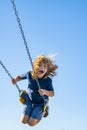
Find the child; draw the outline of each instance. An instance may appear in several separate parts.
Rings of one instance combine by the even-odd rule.
[[[54,96],[54,91],[52,83],[52,79],[49,77],[53,76],[57,75],[56,74],[55,70],[59,67],[53,63],[50,58],[49,58],[44,55],[41,55],[39,56],[34,60],[33,67],[34,69],[32,71],[28,71],[27,73],[20,75],[22,76],[17,76],[16,78],[12,79],[12,83],[14,84],[18,81],[25,79],[29,80],[28,81],[28,85],[26,99],[24,105],[24,110],[21,118],[21,122],[25,124],[27,123],[28,125],[33,126],[40,122],[40,120],[41,120],[43,116],[44,100],[44,99],[48,99],[48,97],[50,97]],[[36,80],[37,78],[40,86],[40,88],[39,88],[37,83]]]

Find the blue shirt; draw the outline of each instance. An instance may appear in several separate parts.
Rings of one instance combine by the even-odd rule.
[[[26,73],[21,75],[22,79],[27,79],[28,81],[28,86],[27,90],[29,97],[32,102],[37,104],[41,103],[45,102],[44,101],[41,95],[39,94],[38,89],[39,89],[37,84],[36,80],[32,78],[32,76],[30,72],[28,72]],[[49,77],[45,78],[46,79],[42,78],[38,78],[39,84],[40,84],[40,88],[43,89],[51,91],[54,91],[52,83],[52,79]],[[48,96],[44,95],[44,98],[47,99],[48,99]]]

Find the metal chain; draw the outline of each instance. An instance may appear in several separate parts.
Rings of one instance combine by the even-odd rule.
[[[12,75],[10,73],[0,59],[0,63],[3,68],[10,78],[13,79]],[[19,86],[17,84],[17,82],[15,85],[19,92],[19,96],[22,90],[20,90]]]
[[[25,48],[27,52],[29,60],[31,64],[33,70],[33,64],[32,60],[29,49],[27,43],[26,38],[24,34],[24,32],[22,26],[21,21],[18,15],[18,10],[17,12],[16,6],[14,2],[14,0],[11,0],[11,4],[12,3],[15,14],[15,15],[17,19],[18,24],[22,37],[22,38],[24,42]]]
[[[33,63],[32,60],[29,49],[27,43],[24,33],[23,28],[22,30],[22,25],[20,19],[18,15],[18,10],[17,12],[16,6],[14,2],[14,0],[11,0],[11,4],[12,3],[15,14],[15,16],[16,16],[19,28],[23,39],[26,51],[27,51],[28,57],[32,67],[33,71],[34,71]],[[36,81],[39,89],[41,88],[39,84],[39,82],[37,78],[36,77]]]
[[[33,70],[34,71],[33,63],[32,60],[31,56],[27,43],[26,38],[24,34],[24,32],[22,26],[21,21],[19,17],[18,12],[16,8],[16,6],[14,2],[14,0],[11,0],[11,4],[12,3],[15,14],[18,24],[22,37],[22,38],[24,42],[25,48],[27,52],[28,57]],[[41,87],[39,83],[38,78],[34,79],[36,80],[38,87],[38,89],[41,89]],[[41,97],[45,100],[43,96]]]

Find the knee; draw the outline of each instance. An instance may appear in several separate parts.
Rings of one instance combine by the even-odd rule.
[[[34,126],[39,123],[39,120],[34,120],[36,119],[32,120],[31,119],[28,121],[28,125],[33,127]]]
[[[29,126],[33,126],[32,127],[36,125],[34,122],[29,121],[28,124]]]
[[[24,121],[22,118],[21,123],[26,124],[30,125],[28,126],[32,126],[32,127],[36,125],[36,122],[34,122],[30,120],[29,121],[25,120]]]
[[[21,123],[26,124],[28,123],[29,117],[29,116],[22,114],[21,119],[20,118]]]
[[[21,118],[21,123],[26,124],[27,124],[27,121],[22,119]]]

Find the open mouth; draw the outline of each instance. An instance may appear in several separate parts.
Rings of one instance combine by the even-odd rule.
[[[42,74],[45,72],[41,70],[40,69],[39,73]]]

